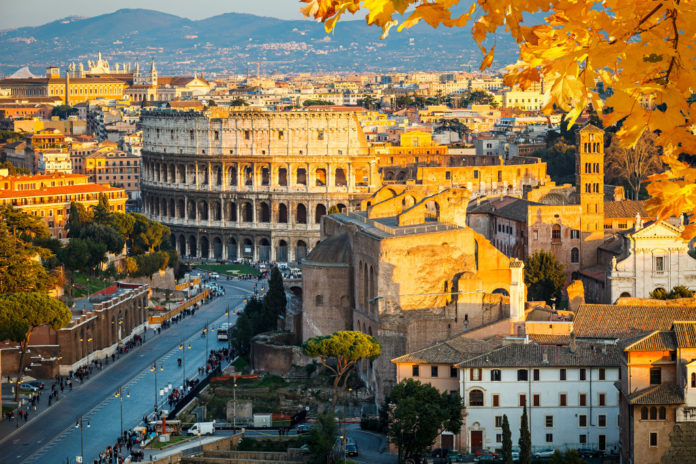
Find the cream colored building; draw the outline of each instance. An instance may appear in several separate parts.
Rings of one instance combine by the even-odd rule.
[[[544,99],[543,95],[537,91],[509,90],[502,93],[502,106],[505,108],[515,108],[527,111],[538,111],[542,108]]]
[[[617,259],[613,261],[607,277],[609,300],[613,302],[622,297],[649,298],[649,294],[657,288],[661,288],[668,292],[675,286],[683,286],[696,291],[696,260],[689,255],[689,242],[681,237],[683,227],[673,225],[663,221],[657,221],[645,226],[638,215],[634,231],[624,235],[624,253]]]

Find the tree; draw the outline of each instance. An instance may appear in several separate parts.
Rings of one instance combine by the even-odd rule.
[[[663,167],[660,157],[660,147],[655,145],[656,136],[649,132],[645,132],[632,148],[623,148],[616,136],[612,137],[610,145],[606,151],[605,162],[607,177],[610,181],[629,184],[633,199],[638,201],[641,185],[649,176],[662,171]]]
[[[66,228],[68,232],[68,237],[79,237],[80,233],[81,227],[90,223],[93,221],[93,216],[91,212],[85,208],[84,204],[77,202],[71,202],[68,218],[67,219]]]
[[[333,393],[332,406],[336,405],[339,383],[343,379],[343,387],[345,387],[349,374],[356,362],[362,359],[374,359],[381,353],[381,347],[374,337],[358,331],[340,331],[327,336],[319,336],[308,339],[302,346],[303,353],[311,357],[318,357],[321,364],[335,374],[333,385]]]
[[[503,464],[513,464],[511,431],[507,415],[503,415],[502,432],[502,454]]]
[[[337,429],[333,413],[328,413],[318,414],[315,426],[310,429],[308,444],[311,452],[310,462],[316,464],[321,464],[329,462],[329,456],[333,448],[336,441]]]
[[[60,105],[53,108],[52,112],[52,116],[57,116],[61,119],[67,119],[69,116],[77,114],[78,112],[77,108],[74,108],[68,105]]]
[[[40,217],[29,214],[10,205],[2,205],[0,208],[0,216],[13,236],[26,241],[36,237],[41,238],[45,238],[50,236],[48,229]]]
[[[132,239],[132,250],[134,254],[146,253],[154,251],[159,248],[162,243],[168,240],[171,234],[170,229],[166,226],[160,223],[150,220],[143,214],[131,213],[135,221],[133,226]]]
[[[461,414],[462,400],[458,393],[440,392],[430,384],[422,384],[418,381],[408,378],[395,385],[388,397],[391,413],[389,417],[389,437],[391,442],[396,445],[399,451],[399,462],[406,458],[425,453],[430,449],[439,433],[446,430],[456,433],[460,431],[463,422]]]
[[[307,99],[309,100],[305,100],[302,104],[303,107],[314,106],[331,106],[335,104],[329,101],[318,99]]]
[[[577,150],[574,144],[566,143],[563,137],[555,136],[557,137],[550,137],[547,143],[547,148],[536,152],[531,156],[536,156],[540,157],[542,161],[547,163],[547,171],[552,180],[559,184],[568,183],[575,184],[575,162]]]
[[[249,104],[245,99],[241,98],[238,97],[230,101],[230,106],[249,106]]]
[[[410,96],[406,95],[400,95],[395,98],[394,104],[396,108],[402,108],[414,105],[414,101]]]
[[[563,452],[556,450],[552,456],[549,462],[551,464],[588,464],[580,456],[576,450],[570,449]]]
[[[651,176],[649,212],[663,218],[682,213],[696,214],[696,168],[678,160],[679,153],[696,153],[696,107],[693,103],[696,53],[692,38],[696,35],[696,23],[693,19],[693,1],[663,2],[640,0],[628,4],[619,0],[593,1],[520,2],[516,0],[475,0],[468,11],[461,13],[462,7],[459,2],[435,2],[419,0],[301,0],[308,5],[302,9],[304,14],[324,22],[328,33],[343,14],[367,10],[367,23],[381,27],[383,38],[399,23],[398,30],[411,27],[423,20],[431,26],[464,27],[473,19],[472,34],[484,55],[480,68],[485,69],[493,65],[496,42],[489,39],[504,28],[518,44],[519,61],[505,70],[504,83],[525,89],[542,79],[549,90],[544,109],[548,114],[556,109],[567,111],[565,118],[572,125],[590,102],[601,116],[605,127],[620,123],[617,135],[624,147],[631,148],[645,131],[659,134],[655,142],[663,148],[662,160],[668,169],[664,174]],[[547,13],[546,20],[534,25],[525,25],[525,18],[541,10]],[[683,231],[683,237],[690,239],[696,232],[696,224],[692,224]]]
[[[19,401],[19,389],[25,365],[25,357],[31,337],[35,330],[41,326],[48,326],[54,330],[58,330],[68,325],[72,318],[72,314],[65,304],[42,293],[36,292],[24,292],[22,293],[12,293],[0,296],[0,340],[9,340],[19,344],[19,357],[15,393],[15,400]]]
[[[263,299],[264,312],[268,322],[273,324],[275,326],[278,317],[284,314],[287,302],[282,276],[277,266],[274,266],[271,271],[268,285],[269,285],[268,291]]]
[[[693,291],[682,285],[676,286],[671,290],[669,295],[669,299],[692,298],[694,293]]]
[[[4,222],[0,220],[0,294],[20,292],[46,292],[55,285],[54,279],[41,264],[39,257],[50,253],[46,249],[34,246],[11,233]]]
[[[13,165],[10,161],[3,161],[0,165],[0,169],[7,169],[10,176],[21,175],[26,175],[31,174],[31,171],[27,169],[21,167],[17,167]],[[12,140],[8,140],[9,142],[14,141]]]
[[[80,238],[93,241],[105,245],[107,251],[113,254],[118,254],[122,252],[125,244],[125,239],[120,233],[111,226],[95,222],[82,228],[80,232]]]
[[[520,433],[520,437],[518,442],[520,451],[519,456],[519,464],[531,464],[531,436],[529,426],[526,404],[523,407],[523,413],[521,418]]]
[[[116,212],[110,214],[108,224],[113,228],[127,240],[130,240],[133,230],[135,222],[135,219],[132,215]]]
[[[380,103],[376,98],[371,95],[365,95],[364,97],[357,100],[357,105],[370,110],[374,110],[380,108]]]
[[[461,140],[470,130],[467,126],[458,119],[446,119],[444,118],[439,120],[436,124],[435,128],[435,132],[450,131],[457,133]]]
[[[564,266],[558,262],[552,252],[548,252],[544,250],[540,250],[527,258],[525,262],[525,283],[528,289],[528,299],[531,301],[545,301],[550,305],[554,300],[558,303],[561,297],[561,291],[566,279],[564,271]]]
[[[110,217],[110,208],[109,204],[108,199],[104,193],[100,193],[98,197],[98,204],[94,207],[93,212],[93,221],[98,224],[108,224]]]
[[[461,103],[463,107],[469,107],[472,105],[489,105],[493,107],[497,107],[498,105],[493,95],[485,90],[473,90],[475,91],[467,92],[462,98]]]

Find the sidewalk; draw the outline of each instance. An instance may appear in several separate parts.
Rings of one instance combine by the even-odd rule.
[[[139,350],[139,348],[145,345],[158,337],[157,333],[150,328],[143,337],[143,344],[135,347],[123,355],[116,355],[115,361],[110,361],[100,369],[93,367],[92,373],[82,382],[74,376],[71,380],[73,385],[72,392],[64,380],[64,389],[62,393],[58,383],[58,397],[51,402],[51,406],[48,405],[48,399],[51,392],[51,387],[56,381],[55,379],[41,380],[44,384],[44,389],[40,391],[40,399],[34,408],[29,401],[29,392],[20,392],[20,399],[24,398],[28,401],[23,405],[15,410],[15,418],[10,421],[3,414],[0,423],[0,443],[8,440],[13,433],[25,425],[34,421],[41,417],[46,411],[60,403],[62,399],[69,395],[78,395],[84,386],[87,385],[102,373],[107,371],[124,357]],[[14,404],[14,394],[10,393],[12,386],[3,388],[3,396],[4,402],[10,401]],[[17,411],[21,409],[29,412],[27,421],[20,419]],[[8,385],[5,381],[2,386]]]

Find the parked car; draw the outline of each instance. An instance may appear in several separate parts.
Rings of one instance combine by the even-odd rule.
[[[476,457],[484,456],[488,456],[488,455],[496,457],[498,457],[497,453],[491,450],[485,449],[479,449],[474,452]]]
[[[298,434],[307,433],[311,430],[311,426],[307,424],[301,424],[297,426],[296,430]]]
[[[35,386],[30,383],[26,382],[28,383],[21,383],[19,387],[20,390],[25,391],[37,392],[41,389],[39,387]]]
[[[605,456],[603,451],[590,448],[580,448],[576,450],[579,456],[583,458],[592,458]]]
[[[500,457],[496,455],[489,454],[485,454],[485,455],[478,456],[474,458],[474,462],[481,463],[499,463],[503,462],[501,457]]]
[[[35,386],[41,390],[45,389],[44,388],[44,384],[41,381],[35,380],[33,381],[29,381],[25,383],[28,384]]]
[[[345,450],[347,456],[358,456],[358,448],[356,442],[355,442],[351,440],[346,441]]]
[[[533,453],[533,457],[536,458],[550,458],[555,453],[555,449],[546,448],[548,449],[542,449],[537,451]]]
[[[512,458],[514,462],[518,462],[520,457],[520,453],[518,449],[513,449],[511,455],[512,453]]]

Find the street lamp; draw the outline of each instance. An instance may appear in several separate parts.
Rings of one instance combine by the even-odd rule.
[[[185,388],[186,382],[186,371],[185,354],[187,349],[190,350],[192,345],[188,344],[188,345],[184,342],[182,342],[178,348],[182,350],[183,368],[183,385]]]
[[[227,306],[227,310],[225,314],[227,317],[227,331],[228,351],[228,355],[231,356],[231,347],[230,326],[230,312],[229,303]]]
[[[122,436],[124,428],[123,427],[123,397],[122,386],[119,386],[117,391],[115,392],[114,396],[119,399],[120,407],[120,423],[121,427],[120,431],[119,436]],[[129,399],[130,395],[129,391],[126,391],[126,397]]]
[[[154,411],[157,412],[158,410],[158,389],[157,376],[158,370],[163,372],[163,366],[161,362],[160,361],[159,367],[157,361],[153,362],[153,367],[149,371],[154,372],[155,376],[155,384],[154,382],[155,390],[155,396]]]
[[[204,360],[204,367],[207,367],[208,351],[208,339],[209,327],[209,323],[210,322],[206,321],[205,330],[204,328],[206,346]]]
[[[79,455],[76,460],[77,463],[84,463],[84,432],[85,421],[88,428],[91,426],[89,419],[84,419],[83,416],[79,416],[76,420],[75,428],[80,428],[80,444],[81,450]]]
[[[233,431],[236,432],[236,395],[237,379],[237,375],[232,378],[234,379],[233,388]]]

